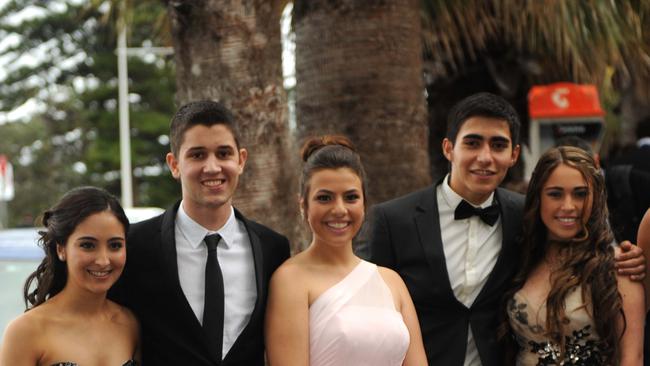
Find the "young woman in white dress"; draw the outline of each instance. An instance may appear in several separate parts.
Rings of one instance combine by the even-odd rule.
[[[311,229],[312,241],[307,249],[286,261],[274,274],[271,281],[266,318],[266,343],[268,360],[271,366],[323,366],[368,365],[376,366],[423,365],[427,364],[415,309],[402,279],[393,271],[361,260],[352,251],[352,241],[363,223],[365,212],[365,178],[360,159],[349,140],[339,136],[325,136],[308,140],[302,148],[303,167],[300,188],[300,203],[304,218]]]

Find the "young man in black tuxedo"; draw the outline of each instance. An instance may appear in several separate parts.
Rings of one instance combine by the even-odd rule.
[[[614,159],[605,169],[610,218],[616,239],[620,241],[625,239],[635,241],[641,220],[650,205],[650,166],[650,115],[638,122],[636,130],[637,142],[632,148]]]
[[[173,177],[180,181],[183,198],[161,215],[132,226],[127,237],[127,264],[115,295],[134,311],[141,323],[143,363],[147,365],[264,365],[263,321],[269,280],[272,273],[289,255],[289,243],[285,237],[246,218],[232,206],[232,198],[246,163],[248,151],[239,145],[236,122],[230,112],[220,103],[209,101],[187,103],[178,110],[171,123],[171,151],[166,158]]]
[[[479,93],[462,100],[452,110],[448,120],[447,135],[443,142],[443,152],[451,167],[450,173],[434,185],[417,192],[377,205],[371,214],[370,245],[370,258],[374,263],[394,269],[402,276],[414,301],[420,324],[429,365],[461,366],[466,365],[501,366],[500,348],[496,338],[501,298],[517,268],[519,257],[517,238],[521,230],[524,196],[499,187],[507,172],[517,161],[520,151],[519,139],[520,121],[514,108],[502,98],[488,93]],[[635,249],[623,258],[632,257],[630,273],[643,273],[645,263],[639,250]]]

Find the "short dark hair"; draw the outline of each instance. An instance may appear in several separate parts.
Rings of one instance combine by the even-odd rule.
[[[589,154],[593,159],[594,153],[592,146],[585,140],[577,136],[573,135],[567,135],[557,140],[554,147],[569,146],[579,148],[583,150]]]
[[[506,121],[509,127],[513,147],[519,144],[519,133],[521,124],[517,113],[511,104],[503,98],[497,95],[486,92],[481,92],[465,98],[452,107],[448,117],[447,126],[446,138],[454,144],[458,133],[465,121],[473,117],[483,117],[499,119]]]
[[[113,214],[122,225],[126,235],[129,228],[129,221],[117,198],[101,188],[87,186],[75,188],[66,193],[57,204],[43,213],[41,223],[45,230],[39,231],[39,245],[45,250],[45,257],[35,271],[28,277],[23,290],[25,303],[28,308],[38,306],[61,291],[67,282],[67,272],[66,263],[59,259],[57,253],[57,245],[65,246],[68,239],[80,223],[90,216],[97,213],[107,211]],[[35,282],[36,288],[30,292],[31,284]]]
[[[208,100],[201,100],[187,103],[181,107],[172,118],[170,126],[170,148],[174,156],[178,156],[184,137],[184,133],[190,128],[196,125],[203,125],[209,127],[216,124],[221,124],[227,127],[233,135],[237,148],[239,148],[239,131],[233,115],[229,109],[219,102]]]

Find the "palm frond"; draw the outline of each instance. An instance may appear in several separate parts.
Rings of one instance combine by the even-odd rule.
[[[452,73],[466,62],[476,60],[478,54],[486,51],[490,44],[497,43],[505,44],[525,54],[535,54],[548,59],[578,80],[586,80],[599,83],[606,75],[606,69],[610,67],[628,72],[630,68],[650,76],[650,2],[629,0],[612,1],[600,0],[578,1],[552,0],[539,1],[485,0],[422,0],[423,40],[426,56],[435,64],[445,66],[438,69],[441,73]]]

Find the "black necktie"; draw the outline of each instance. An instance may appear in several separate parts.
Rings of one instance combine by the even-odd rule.
[[[491,226],[495,224],[498,219],[499,215],[499,208],[497,202],[488,207],[484,208],[478,208],[473,206],[466,201],[462,200],[455,210],[454,217],[455,220],[465,219],[470,217],[474,215],[478,216],[482,221]]]
[[[224,291],[222,274],[217,255],[217,245],[221,238],[219,234],[205,236],[205,242],[208,249],[208,254],[205,272],[205,291],[203,321],[203,328],[206,334],[210,344],[214,346],[219,362],[222,358],[222,354],[224,311]]]

